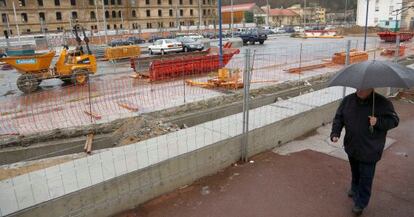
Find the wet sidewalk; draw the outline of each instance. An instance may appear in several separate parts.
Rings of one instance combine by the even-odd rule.
[[[117,217],[148,216],[178,216],[183,217],[189,216],[235,217],[252,216],[305,217],[340,217],[353,216],[351,209],[353,205],[352,200],[346,196],[346,192],[350,183],[350,171],[348,162],[342,159],[306,149],[289,155],[280,155],[270,151],[263,153],[252,158],[250,163],[239,165],[235,164],[213,176],[207,177],[173,192],[150,201],[133,210],[117,215]],[[393,101],[401,120],[399,127],[388,134],[389,138],[394,139],[393,144],[385,151],[382,159],[377,165],[376,176],[374,180],[373,192],[369,206],[365,210],[363,216],[370,217],[414,217],[414,104],[398,101]],[[312,139],[312,135],[305,138],[300,138],[301,142]]]

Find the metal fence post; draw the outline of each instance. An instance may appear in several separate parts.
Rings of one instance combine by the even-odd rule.
[[[396,41],[396,48],[395,57],[394,61],[397,63],[399,58],[400,44],[400,36],[401,35],[397,34]]]
[[[346,56],[345,67],[347,67],[350,63],[350,52],[351,44],[351,40],[349,40],[347,41],[346,50]],[[343,99],[346,95],[346,88],[344,85],[343,90]]]
[[[248,154],[248,134],[249,128],[248,130],[249,118],[249,93],[250,73],[250,69],[251,71],[250,64],[250,49],[247,49],[245,55],[245,66],[243,76],[243,86],[244,84],[243,93],[243,124],[242,145],[241,152],[242,161],[247,162]]]

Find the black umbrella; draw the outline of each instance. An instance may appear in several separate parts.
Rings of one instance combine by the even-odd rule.
[[[366,89],[384,87],[407,88],[414,87],[414,70],[396,63],[385,61],[371,60],[348,66],[338,72],[329,82],[329,86],[344,86],[351,87],[362,90]],[[374,116],[374,107],[375,97],[373,97],[373,101],[372,116]],[[374,91],[372,96],[375,96]]]

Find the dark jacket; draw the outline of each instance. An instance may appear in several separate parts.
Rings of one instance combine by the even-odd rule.
[[[343,126],[346,132],[344,140],[344,145],[346,153],[350,156],[362,162],[373,163],[379,161],[382,155],[386,139],[387,131],[398,126],[399,122],[398,116],[394,110],[392,103],[382,95],[375,93],[375,117],[377,117],[377,121],[372,134],[369,130],[369,118],[372,114],[372,105],[373,99],[372,95],[363,101],[355,93],[345,97],[338,108],[332,125],[331,138],[336,137],[340,137]]]

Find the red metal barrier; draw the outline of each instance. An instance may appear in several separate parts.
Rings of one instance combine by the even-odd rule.
[[[185,56],[185,57],[167,60],[157,60],[153,61],[150,67],[149,74],[150,81],[157,81],[187,75],[193,75],[213,72],[218,70],[220,68],[219,63],[219,55],[211,48],[208,55],[202,56]],[[227,65],[227,64],[236,53],[237,55],[240,51],[237,49],[225,49],[223,56],[223,66]]]

